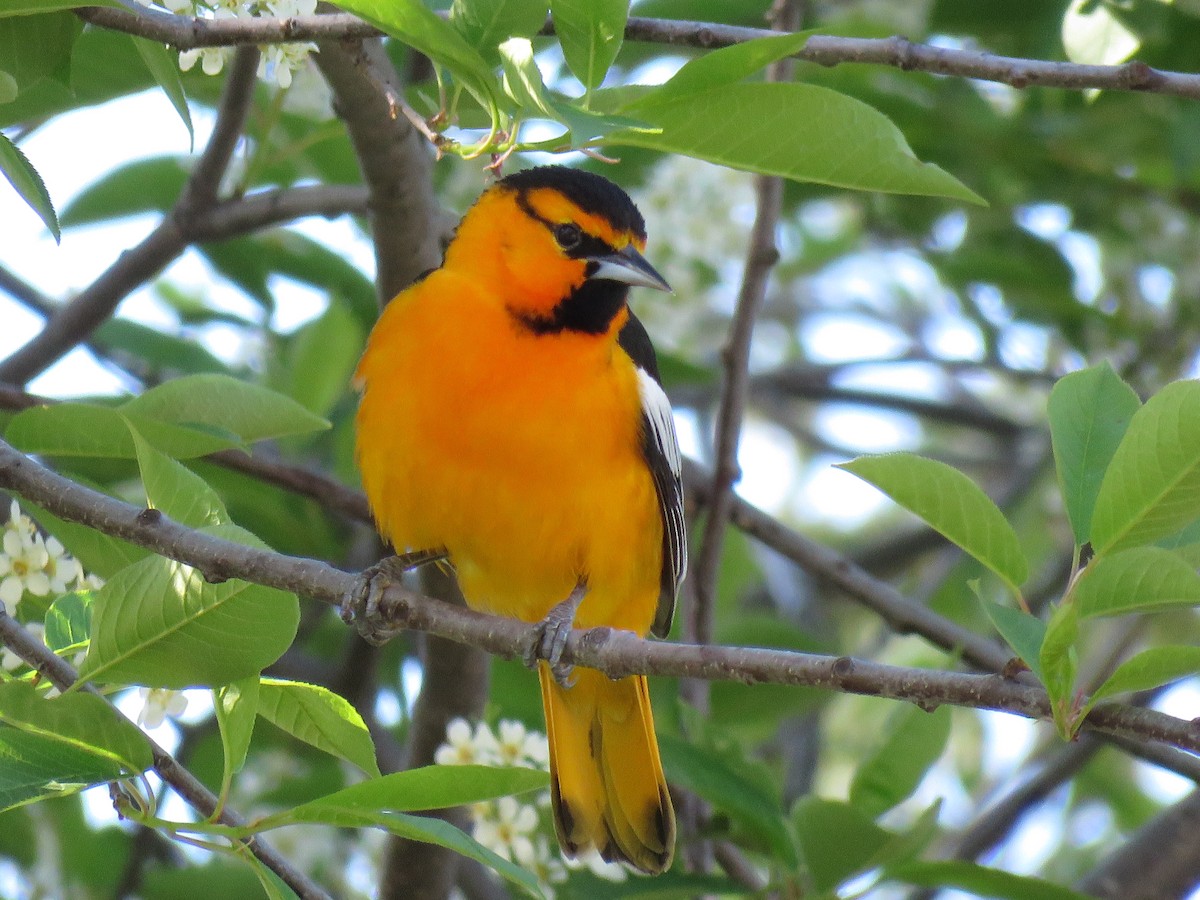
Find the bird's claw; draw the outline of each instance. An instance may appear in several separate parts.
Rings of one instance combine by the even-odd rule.
[[[569,636],[572,630],[576,612],[586,590],[581,584],[575,588],[566,600],[552,608],[545,618],[538,625],[537,630],[524,655],[524,663],[532,669],[540,662],[544,661],[558,684],[566,689],[574,684],[572,677],[573,665],[562,660]]]
[[[353,625],[364,639],[377,646],[387,642],[397,633],[397,628],[391,623],[382,607],[382,599],[388,587],[400,580],[405,572],[424,563],[445,557],[443,552],[421,551],[414,553],[388,557],[365,569],[356,576],[352,585],[346,592],[339,607],[339,615],[346,624]]]

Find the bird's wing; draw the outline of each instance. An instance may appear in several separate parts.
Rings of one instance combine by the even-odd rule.
[[[656,637],[665,637],[670,628],[679,586],[685,576],[687,564],[687,539],[682,486],[682,461],[670,403],[659,382],[656,357],[648,336],[640,322],[632,314],[618,337],[620,345],[636,365],[642,414],[642,451],[656,488],[663,528],[661,585],[659,601],[651,631]]]

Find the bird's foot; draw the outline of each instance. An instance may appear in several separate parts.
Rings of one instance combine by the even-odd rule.
[[[540,661],[545,661],[558,684],[563,687],[570,687],[572,683],[571,675],[574,666],[561,660],[578,608],[586,594],[586,586],[580,582],[566,599],[551,609],[547,616],[538,625],[537,632],[524,655],[525,664],[533,669]]]
[[[347,624],[353,624],[361,635],[369,642],[376,645],[383,644],[395,634],[396,630],[386,619],[381,610],[381,600],[387,588],[401,579],[404,573],[426,563],[445,559],[446,553],[442,550],[423,550],[388,557],[358,573],[353,583],[344,596],[339,608],[340,617]]]

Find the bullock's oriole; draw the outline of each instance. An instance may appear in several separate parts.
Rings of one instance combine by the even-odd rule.
[[[394,299],[379,318],[356,374],[363,395],[357,419],[357,454],[364,486],[380,530],[398,550],[443,550],[471,607],[545,625],[538,666],[549,741],[554,820],[561,844],[571,855],[594,847],[608,860],[625,860],[644,872],[661,873],[671,864],[676,834],[673,809],[663,775],[644,675],[612,681],[594,670],[576,669],[569,678],[555,666],[568,628],[601,626],[666,636],[686,559],[679,452],[669,403],[659,384],[654,352],[646,332],[625,303],[631,284],[670,290],[641,254],[646,238],[643,217],[623,190],[598,175],[563,167],[540,167],[509,175],[486,190],[462,221],[440,266]]]

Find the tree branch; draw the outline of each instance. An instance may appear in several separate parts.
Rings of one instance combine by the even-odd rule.
[[[173,210],[154,231],[135,248],[122,254],[116,262],[71,302],[57,310],[40,333],[0,364],[0,382],[23,384],[47,368],[80,343],[86,341],[94,329],[111,316],[123,298],[136,287],[155,275],[182,251],[188,243],[188,225],[200,211],[210,208],[244,122],[252,96],[258,55],[253,48],[238,52],[224,91],[213,134]]]
[[[402,92],[394,82],[394,71],[378,40],[354,45],[323,43],[315,59],[333,92],[335,109],[346,125],[369,192],[369,207],[377,268],[376,283],[381,306],[425,271],[437,265],[441,257],[438,208],[432,192],[432,153],[427,143],[407,120],[396,117],[396,100]]]
[[[124,298],[162,271],[192,243],[224,239],[308,216],[334,217],[344,214],[363,214],[367,207],[367,192],[358,186],[314,186],[265,191],[218,203],[185,216],[170,214],[139,245],[123,253],[114,264],[65,306],[37,310],[51,316],[45,328],[22,348],[0,364],[0,381],[22,384],[35,377],[76,346],[87,342],[93,331],[109,318]],[[16,294],[25,284],[6,272],[1,287]],[[42,306],[43,297],[22,294],[17,297],[30,306]],[[108,356],[103,347],[97,346],[97,353]]]
[[[78,677],[73,667],[30,634],[0,608],[0,643],[8,647],[23,660],[62,691],[75,683]],[[210,817],[217,808],[217,798],[197,779],[158,743],[147,737],[151,748],[155,771],[183,799],[204,817]],[[277,875],[304,900],[330,900],[329,895],[272,848],[261,836],[255,836],[243,842],[250,852]],[[246,820],[225,804],[215,821],[235,827],[245,826]],[[89,684],[82,689],[99,696],[104,696]]]
[[[845,63],[882,65],[905,70],[998,82],[1020,89],[1037,86],[1074,90],[1096,89],[1127,92],[1145,92],[1200,100],[1200,75],[1158,69],[1136,60],[1114,66],[1090,65],[1002,56],[976,50],[946,48],[913,42],[898,36],[882,39],[813,35],[794,58],[830,67]],[[184,50],[198,47],[333,40],[378,36],[381,32],[356,17],[345,13],[284,18],[224,19],[194,19],[148,9],[136,11],[93,7],[75,11],[91,24],[150,38]],[[770,30],[708,22],[630,17],[624,33],[627,40],[703,49],[717,49],[778,33]],[[549,21],[542,34],[553,34],[553,24]]]
[[[996,675],[982,675],[894,666],[856,659],[769,649],[655,643],[626,632],[600,628],[571,632],[563,657],[568,662],[596,669],[616,678],[639,674],[801,685],[908,701],[930,708],[943,704],[998,710],[1036,719],[1050,719],[1049,702],[1042,688]],[[92,527],[197,568],[210,582],[236,578],[299,593],[330,604],[338,605],[355,577],[319,562],[240,545],[188,529],[155,510],[140,509],[65,479],[0,441],[0,485],[33,501],[62,518]],[[398,631],[409,629],[427,632],[510,658],[524,653],[536,631],[536,626],[479,613],[391,586],[380,599],[383,616]],[[1115,703],[1102,703],[1093,709],[1083,726],[1089,730],[1161,742],[1200,753],[1200,726],[1159,712]]]
[[[755,176],[756,212],[745,262],[743,278],[722,358],[724,375],[715,428],[714,467],[704,531],[692,577],[693,601],[686,622],[685,634],[692,643],[711,643],[716,589],[724,538],[734,499],[733,488],[740,476],[738,453],[742,424],[749,394],[749,357],[754,325],[765,300],[769,273],[780,257],[775,241],[783,200],[783,179],[777,176]],[[797,5],[783,0],[773,6],[773,33],[793,30],[798,20]],[[794,65],[783,59],[768,66],[767,79],[776,82],[790,79]],[[707,712],[707,689],[688,690],[692,704]]]

